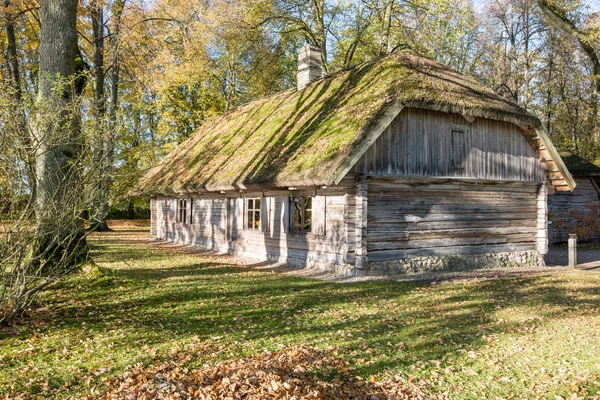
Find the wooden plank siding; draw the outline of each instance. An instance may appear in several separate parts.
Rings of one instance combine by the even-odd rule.
[[[465,177],[478,179],[541,182],[546,179],[546,172],[540,162],[539,157],[518,127],[510,123],[479,118],[470,123],[461,115],[407,108],[403,110],[353,167],[351,173],[375,176]]]
[[[540,185],[536,183],[513,185],[486,183],[470,184],[454,181],[428,183],[424,181],[373,177],[368,180],[368,207],[367,244],[369,261],[382,261],[414,257],[442,255],[467,254],[536,250],[538,245],[537,196]]]
[[[281,190],[258,192],[199,195],[181,197],[186,199],[189,208],[193,198],[193,210],[188,209],[192,214],[192,223],[175,221],[177,198],[158,197],[157,218],[158,223],[157,237],[186,244],[193,244],[204,248],[251,257],[261,260],[299,261],[317,264],[348,265],[348,226],[349,199],[353,200],[355,196],[348,196],[348,188],[342,187],[298,190],[293,191]],[[290,226],[290,195],[299,196],[313,196],[314,227],[312,232],[304,234],[292,233]],[[261,230],[252,230],[246,228],[245,198],[261,198]],[[350,261],[355,261],[352,253]]]
[[[156,221],[157,213],[157,201],[156,197],[151,197],[150,200],[150,234],[152,237],[156,237],[157,233],[157,225]]]
[[[575,227],[580,224],[585,223],[584,219],[596,211],[600,205],[600,190],[595,181],[596,177],[578,176],[574,176],[578,187],[572,192],[556,192],[548,196],[548,207],[549,217],[551,221],[549,232],[550,242],[555,243],[565,242],[568,238],[568,233],[575,233]],[[589,239],[597,239],[595,236]]]

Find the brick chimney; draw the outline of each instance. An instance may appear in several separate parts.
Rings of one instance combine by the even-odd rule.
[[[324,73],[323,68],[320,49],[316,45],[307,44],[299,50],[298,55],[297,89],[302,90],[303,89],[312,82],[323,77]]]

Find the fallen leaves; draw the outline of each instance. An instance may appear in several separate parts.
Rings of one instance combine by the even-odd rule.
[[[0,399],[74,398],[107,399],[141,398],[193,398],[195,391],[206,398],[331,398],[343,392],[345,398],[417,398],[443,392],[454,398],[578,398],[593,399],[600,391],[600,343],[600,277],[590,274],[557,274],[531,278],[514,276],[509,279],[466,281],[426,285],[397,282],[325,283],[231,264],[231,259],[163,242],[148,242],[145,228],[121,227],[112,232],[91,235],[90,242],[98,246],[94,258],[103,268],[103,276],[78,275],[38,300],[38,305],[15,326],[0,334]],[[295,345],[306,345],[310,355],[292,354]]]
[[[366,381],[348,374],[348,363],[337,356],[333,350],[327,352],[306,346],[294,346],[279,352],[267,352],[259,356],[225,361],[198,369],[188,370],[175,361],[169,361],[147,369],[142,363],[131,367],[120,377],[112,379],[106,382],[108,389],[101,394],[87,397],[88,400],[173,399],[249,399],[369,399],[373,400],[396,399],[426,399],[436,398],[426,391],[424,384],[411,382],[397,376],[386,376],[383,380],[373,375]],[[319,376],[335,376],[330,381]],[[439,399],[446,398],[440,394]]]

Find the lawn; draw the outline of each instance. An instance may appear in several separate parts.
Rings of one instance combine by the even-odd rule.
[[[149,241],[147,227],[119,224],[116,231],[92,236],[93,257],[102,272],[81,273],[43,293],[31,311],[8,330],[0,331],[0,394],[12,399],[19,394],[42,398],[95,397],[128,378],[124,371],[138,371],[168,363],[182,368],[182,374],[222,362],[264,357],[265,351],[284,352],[302,345],[323,357],[348,362],[342,370],[328,371],[317,362],[311,372],[326,382],[338,374],[361,377],[367,383],[394,377],[418,384],[430,396],[447,394],[450,398],[568,398],[592,398],[600,392],[600,274],[576,271],[428,284],[400,282],[331,283],[294,277],[262,269],[233,265],[231,259]]]

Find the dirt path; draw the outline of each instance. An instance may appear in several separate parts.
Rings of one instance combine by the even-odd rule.
[[[600,249],[578,249],[578,268],[591,270],[596,269],[600,270]],[[548,254],[545,257],[545,259],[547,266],[568,266],[568,249],[565,247],[551,247]]]

